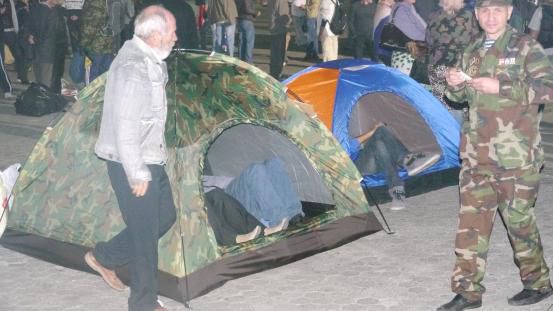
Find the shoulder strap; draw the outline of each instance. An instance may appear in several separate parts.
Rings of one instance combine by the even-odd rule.
[[[398,8],[399,10],[399,6],[398,6],[393,10],[392,15],[390,21],[391,24],[393,24],[395,16],[395,13],[396,15]]]

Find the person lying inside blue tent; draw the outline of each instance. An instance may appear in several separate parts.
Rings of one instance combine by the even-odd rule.
[[[223,245],[231,245],[237,243],[242,243],[259,237],[262,233],[266,236],[286,229],[291,220],[295,220],[304,216],[300,199],[293,187],[283,162],[277,158],[273,158],[260,163],[255,163],[247,167],[235,178],[223,176],[202,176],[208,214],[208,219],[213,230],[218,244]]]
[[[403,144],[382,122],[376,121],[372,129],[357,137],[356,140],[360,145],[360,149],[354,162],[359,171],[363,176],[380,173],[384,173],[388,188],[389,193],[392,199],[391,210],[400,210],[405,208],[405,194],[404,184],[398,173],[399,169],[404,168],[407,172],[409,176],[415,176],[438,161],[440,157],[440,154],[411,153]]]

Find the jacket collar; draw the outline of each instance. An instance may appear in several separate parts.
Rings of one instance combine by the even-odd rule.
[[[163,63],[163,59],[160,58],[156,53],[153,48],[146,43],[140,38],[138,36],[134,35],[132,39],[133,43],[142,51],[154,60],[159,64]]]

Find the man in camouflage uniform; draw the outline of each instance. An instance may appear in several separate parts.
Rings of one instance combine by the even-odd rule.
[[[518,32],[506,24],[512,12],[512,0],[477,0],[475,13],[484,33],[465,49],[461,61],[461,69],[450,68],[445,76],[449,85],[448,96],[455,101],[467,100],[469,104],[469,117],[464,123],[460,150],[462,162],[460,174],[460,207],[458,228],[455,245],[456,261],[452,277],[452,291],[458,294],[450,302],[441,306],[438,310],[461,310],[480,307],[485,289],[481,283],[484,277],[489,240],[498,208],[506,226],[524,289],[507,301],[511,305],[525,305],[539,302],[552,294],[548,268],[545,262],[533,207],[537,196],[539,181],[539,170],[543,163],[543,153],[540,143],[538,105],[553,101],[553,69],[541,46],[529,36]]]

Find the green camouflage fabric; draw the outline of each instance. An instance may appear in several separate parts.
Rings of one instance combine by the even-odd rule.
[[[103,34],[102,30],[107,24],[107,8],[105,0],[86,0],[82,8],[81,21],[81,38],[80,45],[86,50],[98,54],[106,54],[113,53],[113,37],[108,35]]]
[[[527,289],[537,289],[550,286],[549,271],[543,259],[543,252],[534,213],[534,207],[539,185],[539,170],[543,162],[543,153],[540,142],[538,104],[550,103],[553,99],[553,69],[540,45],[530,37],[508,27],[505,33],[487,50],[482,49],[484,37],[479,37],[464,51],[460,68],[471,77],[494,77],[500,81],[500,90],[498,95],[483,94],[465,85],[448,89],[448,97],[456,101],[469,101],[469,119],[464,121],[460,150],[462,162],[460,174],[460,201],[459,224],[455,246],[457,258],[452,277],[452,290],[472,300],[480,299],[485,289],[481,283],[484,276],[490,236],[498,208],[506,226],[523,284]]]
[[[448,15],[445,11],[441,10],[433,12],[430,16],[430,20],[428,24],[426,39],[428,46],[428,64],[434,66],[440,65],[451,66],[455,66],[464,49],[479,32],[479,29],[472,11],[466,9],[462,9],[454,15]]]
[[[451,281],[452,291],[459,294],[470,300],[479,300],[486,289],[482,284],[486,268],[490,238],[497,210],[502,215],[514,253],[515,261],[520,270],[521,280],[525,289],[538,289],[550,287],[549,269],[543,255],[543,250],[534,212],[534,205],[538,192],[540,176],[537,168],[502,170],[488,170],[463,166],[460,173],[460,201],[459,222],[455,245],[455,252],[457,257]]]
[[[469,101],[469,119],[463,124],[460,152],[463,165],[471,167],[481,166],[500,167],[507,169],[523,168],[531,166],[539,168],[543,163],[543,153],[539,128],[538,104],[547,104],[553,102],[553,68],[541,46],[529,36],[518,32],[508,26],[506,32],[486,51],[482,48],[484,37],[479,37],[463,52],[461,69],[471,77],[494,77],[500,81],[499,95],[482,94],[463,84],[457,87],[448,89],[447,95],[451,100],[459,102]]]
[[[436,11],[431,14],[427,29],[426,39],[428,46],[427,65],[428,63],[428,76],[432,94],[441,101],[448,110],[452,110],[446,103],[444,96],[447,84],[445,78],[446,68],[456,66],[464,49],[472,40],[480,32],[473,12],[467,9],[463,9],[450,16],[445,11],[441,10]]]
[[[361,178],[352,162],[329,131],[318,119],[310,117],[298,107],[298,103],[287,97],[281,84],[262,71],[237,59],[217,54],[212,56],[185,53],[171,56],[168,60],[169,80],[167,87],[168,111],[166,138],[169,159],[166,168],[171,184],[178,216],[177,222],[159,242],[159,269],[178,277],[183,277],[225,256],[231,256],[263,247],[294,234],[307,231],[346,216],[371,213],[359,182]],[[303,224],[296,225],[283,232],[242,244],[226,248],[217,246],[213,231],[208,224],[201,181],[204,159],[210,145],[222,131],[238,124],[254,124],[275,130],[289,138],[304,154],[318,172],[333,198],[336,208]],[[124,225],[108,177],[105,163],[96,157],[93,152],[99,129],[105,81],[105,75],[97,79],[79,94],[78,100],[54,127],[47,129],[38,142],[24,166],[14,188],[15,198],[9,221],[10,228],[92,248],[99,241],[107,240],[122,230]]]

